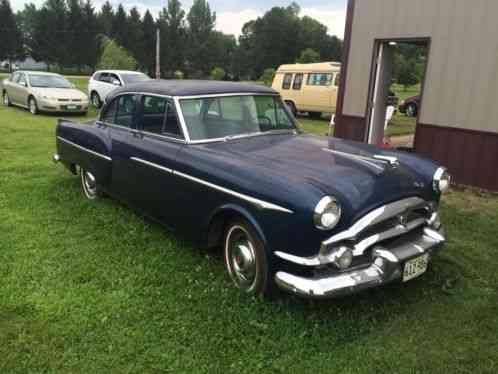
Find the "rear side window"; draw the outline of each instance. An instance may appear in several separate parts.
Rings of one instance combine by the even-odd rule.
[[[292,81],[293,74],[289,73],[288,73],[284,75],[283,83],[282,85],[282,89],[286,89],[286,90],[290,89]]]
[[[332,84],[333,74],[329,73],[311,73],[313,74],[309,74],[307,84],[313,86],[329,86]]]
[[[293,89],[296,90],[301,90],[303,79],[303,74],[301,73],[299,73],[295,75],[293,85]]]
[[[102,73],[95,73],[93,77],[93,80],[98,81],[100,81]]]
[[[175,107],[172,101],[164,97],[148,96],[143,96],[142,103],[143,107],[141,123],[144,132],[177,138],[183,138],[176,112]]]
[[[123,95],[118,98],[117,110],[115,124],[121,126],[129,128],[133,127],[137,106],[137,101],[135,95]]]

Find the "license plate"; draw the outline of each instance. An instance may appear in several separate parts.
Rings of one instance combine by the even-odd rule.
[[[407,262],[405,264],[403,276],[403,282],[407,282],[420,276],[426,272],[428,267],[429,261],[429,254],[425,254],[425,255],[418,257]]]
[[[73,110],[77,109],[77,106],[75,105],[67,105],[67,109],[69,110]]]

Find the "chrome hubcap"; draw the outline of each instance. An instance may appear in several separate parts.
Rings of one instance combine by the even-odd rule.
[[[91,199],[95,198],[97,193],[97,185],[95,177],[89,172],[85,171],[82,170],[82,179],[84,191],[87,197]]]
[[[32,101],[31,99],[30,104],[30,110],[32,114],[33,112],[33,115],[36,111],[36,105],[33,99]]]
[[[94,93],[93,96],[93,105],[96,107],[98,107],[99,103],[99,98],[98,100],[97,94]]]
[[[230,231],[227,237],[227,259],[229,267],[229,271],[232,278],[238,287],[249,292],[256,280],[257,268],[256,257],[253,245],[250,240],[248,235],[244,229],[240,227],[233,227]]]
[[[4,94],[3,98],[4,104],[5,105],[7,106],[9,102],[9,99],[7,94]]]

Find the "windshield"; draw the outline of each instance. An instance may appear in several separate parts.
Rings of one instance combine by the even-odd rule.
[[[143,74],[139,73],[141,74],[121,74],[121,77],[125,84],[131,84],[140,82],[148,80],[150,80],[150,79],[147,75]]]
[[[179,101],[191,140],[204,140],[260,134],[277,130],[292,131],[297,130],[293,119],[289,114],[279,96],[268,96],[251,95],[247,96],[234,96],[191,99],[183,99]]]
[[[71,83],[61,76],[43,75],[29,75],[30,83],[32,87],[38,87],[59,88],[72,88]]]

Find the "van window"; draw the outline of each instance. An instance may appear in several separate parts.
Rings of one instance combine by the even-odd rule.
[[[292,81],[293,74],[289,73],[286,73],[284,76],[283,82],[282,89],[286,89],[286,90],[290,89]]]
[[[308,80],[307,84],[309,85],[316,86],[329,86],[332,84],[332,80],[333,74],[329,73],[313,73],[308,75]]]
[[[293,89],[296,90],[301,90],[303,79],[303,73],[299,73],[295,75],[293,85]]]

